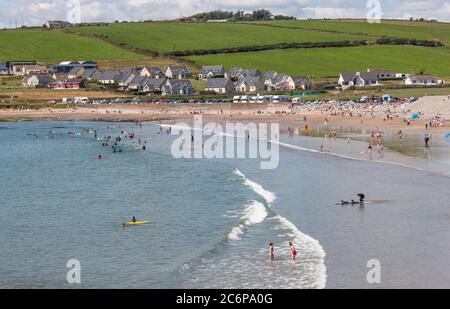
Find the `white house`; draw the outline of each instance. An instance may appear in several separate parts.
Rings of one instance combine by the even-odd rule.
[[[105,71],[100,78],[99,81],[102,84],[108,85],[112,85],[116,84],[116,82],[120,74],[118,71]]]
[[[352,87],[359,87],[376,86],[380,86],[378,75],[373,72],[355,72],[357,73],[349,72],[341,73],[338,81],[338,85],[342,87],[342,89],[346,89]]]
[[[411,85],[430,86],[435,86],[444,84],[444,80],[439,80],[432,76],[428,75],[421,75],[417,74],[419,75],[412,75],[408,76],[405,80],[405,85]]]
[[[22,80],[22,84],[24,87],[41,88],[45,88],[49,86],[54,80],[51,76],[47,75],[33,75],[31,76],[26,77]]]
[[[167,66],[165,69],[165,77],[166,77],[170,79],[186,79],[190,78],[191,74],[186,66]]]
[[[213,79],[209,79],[206,86],[205,91],[218,93],[221,94],[229,93],[233,93],[235,89],[233,82],[228,78],[211,78]]]

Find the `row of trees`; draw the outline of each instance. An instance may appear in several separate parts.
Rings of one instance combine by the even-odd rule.
[[[200,13],[192,16],[187,19],[193,21],[223,20],[236,21],[250,21],[273,20],[293,20],[297,18],[281,15],[273,15],[270,11],[263,9],[259,9],[261,10],[256,10],[251,13],[246,13],[240,10],[236,12],[219,10],[208,12]]]

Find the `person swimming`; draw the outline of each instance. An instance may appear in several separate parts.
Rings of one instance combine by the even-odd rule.
[[[359,197],[360,201],[360,203],[364,203],[365,198],[365,194],[361,193],[360,192],[357,196]]]
[[[135,216],[133,216],[132,222],[135,223],[137,222],[137,220]]]

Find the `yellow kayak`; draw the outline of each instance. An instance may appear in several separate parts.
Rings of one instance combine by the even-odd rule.
[[[151,222],[149,221],[144,221],[140,222],[128,222],[125,224],[130,225],[143,225],[148,224]]]

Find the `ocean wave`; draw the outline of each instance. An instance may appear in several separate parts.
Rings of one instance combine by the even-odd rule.
[[[314,280],[310,280],[306,287],[321,289],[325,288],[327,279],[325,261],[326,254],[319,241],[303,233],[291,222],[287,219],[277,214],[272,210],[270,211],[274,214],[273,219],[278,221],[278,227],[289,232],[288,236],[292,238],[292,242],[299,247],[301,251],[299,260],[303,268],[308,270]],[[265,189],[259,184],[248,179],[240,170],[236,169],[234,173],[244,179],[244,184],[265,199],[265,200],[270,208],[272,204],[276,199],[276,194]],[[282,256],[288,260],[290,253],[288,243],[289,245],[289,241],[279,248]],[[232,237],[239,237],[239,229],[233,229],[232,233]],[[303,282],[301,287],[305,287],[305,282]]]
[[[266,209],[263,204],[256,201],[251,201],[247,206],[243,212],[243,216],[241,218],[242,222],[237,226],[233,227],[228,236],[228,239],[233,241],[240,240],[241,235],[243,235],[246,228],[252,225],[262,223],[265,219],[267,217],[268,213]]]
[[[263,188],[261,185],[248,179],[240,170],[236,169],[235,169],[234,173],[242,178],[243,178],[244,182],[245,185],[250,188],[256,193],[265,199],[269,207],[276,199],[276,194]]]

